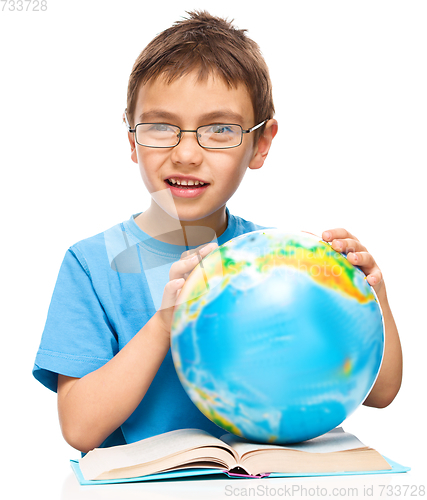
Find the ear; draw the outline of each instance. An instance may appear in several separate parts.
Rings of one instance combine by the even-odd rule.
[[[131,148],[131,157],[132,161],[138,164],[138,160],[136,151],[136,147],[134,133],[128,132],[128,138]]]
[[[274,119],[270,119],[267,123],[264,130],[263,134],[260,136],[256,145],[254,148],[254,153],[251,161],[248,167],[251,169],[258,169],[262,167],[270,149],[272,141],[277,133],[278,129],[278,122]]]
[[[131,148],[131,159],[136,163],[138,163],[137,155],[136,154],[136,150],[135,137],[134,133],[128,132],[128,138]],[[126,126],[127,129],[128,127],[128,126],[126,122],[125,111],[122,116],[123,122]]]

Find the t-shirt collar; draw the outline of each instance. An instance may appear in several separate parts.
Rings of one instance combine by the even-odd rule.
[[[187,247],[184,245],[176,245],[160,241],[150,236],[139,227],[135,221],[135,218],[143,212],[138,212],[140,213],[133,214],[127,221],[123,223],[126,229],[146,247],[152,251],[165,255],[176,256],[180,257],[183,252],[187,250],[196,248],[198,246],[191,246]],[[232,238],[235,224],[234,220],[234,216],[231,215],[227,207],[226,206],[227,225],[226,229],[221,236],[216,239],[219,246]]]

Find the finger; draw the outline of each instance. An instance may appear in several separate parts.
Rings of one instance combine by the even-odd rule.
[[[330,229],[322,233],[322,238],[326,241],[331,241],[335,239],[343,239],[350,238],[354,240],[358,241],[358,239],[346,230],[343,228],[337,228],[333,229]]]
[[[214,242],[210,242],[209,244],[200,245],[199,247],[186,251],[181,254],[181,258],[188,258],[195,254],[199,254],[203,256],[205,256],[212,251],[217,248],[218,248],[218,244]]]
[[[186,258],[183,258],[178,261],[174,262],[171,267],[169,273],[169,280],[184,278],[185,280],[188,275],[194,268],[199,262],[201,258],[197,253]]]
[[[182,278],[179,279],[171,280],[165,286],[162,298],[161,309],[167,309],[175,306],[176,300],[179,292],[185,282],[186,281]]]
[[[359,267],[367,274],[372,272],[378,267],[373,257],[369,252],[365,251],[361,251],[359,252],[352,252],[347,254],[347,258],[353,265],[357,265]]]
[[[218,244],[214,242],[212,242],[200,248],[199,252],[202,257],[204,257],[210,253],[214,250],[218,248]]]
[[[334,239],[331,243],[332,248],[337,251],[342,253],[357,252],[366,251],[366,248],[356,239],[346,238],[348,239]]]
[[[369,284],[374,287],[375,285],[379,285],[383,280],[383,277],[381,272],[378,267],[377,270],[377,271],[373,273],[366,276],[366,278]]]
[[[371,254],[368,252],[358,252],[354,253],[349,253],[347,256],[348,260],[354,265],[357,265],[364,273],[369,284],[373,286],[379,284],[383,279],[382,273]]]

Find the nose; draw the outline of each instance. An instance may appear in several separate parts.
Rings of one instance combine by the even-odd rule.
[[[173,148],[171,155],[171,160],[175,163],[181,165],[196,165],[200,164],[203,158],[203,150],[198,144],[195,132],[185,132],[183,131],[181,135],[181,139],[178,145]]]

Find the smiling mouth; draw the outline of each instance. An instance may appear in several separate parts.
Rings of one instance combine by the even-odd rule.
[[[205,183],[197,181],[188,181],[193,183],[191,184],[185,184],[171,181],[171,179],[166,179],[165,182],[171,186],[180,189],[195,189],[203,187],[209,185],[209,183]]]

